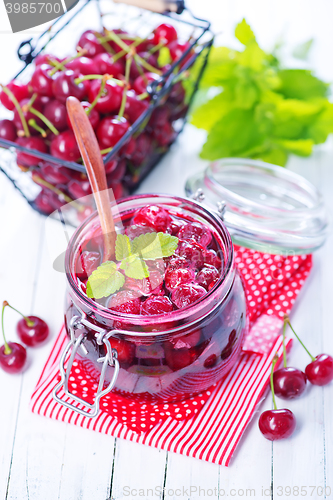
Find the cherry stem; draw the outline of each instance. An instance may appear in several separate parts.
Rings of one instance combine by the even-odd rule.
[[[30,99],[26,106],[27,106],[28,109],[30,109],[35,101],[38,95],[37,92],[35,92]]]
[[[88,80],[94,80],[98,79],[101,80],[105,79],[107,80],[111,80],[118,84],[118,85],[123,86],[124,84],[125,83],[121,80],[113,78],[112,75],[106,75],[94,74],[90,74],[92,75],[87,75],[80,77],[76,78],[73,82],[77,85],[82,82]]]
[[[128,50],[123,50],[119,52],[113,57],[113,62],[115,62],[119,59],[126,55],[127,51]],[[140,43],[146,40],[147,39],[137,39],[134,43],[128,46],[129,49],[133,51]]]
[[[46,134],[45,130],[38,126],[38,123],[37,125],[36,120],[31,118],[28,122],[29,126],[30,126],[36,130],[41,134],[43,138],[47,137],[47,132]]]
[[[289,326],[297,339],[308,354],[312,360],[313,361],[315,361],[315,357],[312,356],[312,355],[306,347],[299,337],[296,333],[291,324],[288,316],[286,314],[284,318],[285,321]]]
[[[108,75],[104,75],[102,78],[101,86],[99,91],[95,98],[89,107],[89,108],[86,109],[86,113],[88,117],[89,116],[91,111],[95,106],[104,93],[106,82],[108,79]]]
[[[26,137],[30,137],[30,134],[28,126],[22,109],[19,103],[13,93],[7,87],[0,84],[0,86],[5,94],[10,98],[14,105],[20,117],[22,123],[23,131],[24,129],[24,134]]]
[[[32,107],[29,108],[30,112],[39,118],[55,135],[59,135],[59,132],[51,122],[40,112],[34,108]]]
[[[283,330],[283,362],[285,369],[287,366],[287,359],[286,352],[285,339],[285,335],[287,323],[288,322],[284,321]]]
[[[108,40],[99,33],[98,32],[94,32],[95,35],[99,42],[109,54],[113,55],[114,53],[114,52],[111,48],[111,47],[107,42]]]
[[[57,194],[57,195],[62,197],[67,203],[72,203],[75,208],[79,211],[84,211],[84,207],[81,205],[57,188],[50,183],[43,179],[37,175],[35,175],[34,177],[35,183],[36,181],[40,184],[46,187]]]
[[[156,52],[160,49],[164,47],[165,47],[166,43],[165,42],[161,42],[157,45],[156,45],[149,50],[150,55],[151,54],[154,54]]]
[[[59,62],[49,73],[50,76],[53,76],[58,70],[63,71],[65,71],[66,67],[65,69],[66,64],[86,54],[87,53],[87,49],[82,49],[80,48],[77,54],[73,56],[67,58],[63,61],[61,63]]]
[[[103,155],[106,154],[112,151],[113,149],[113,147],[109,147],[109,148],[101,150],[100,152],[102,156]]]
[[[129,87],[129,83],[130,69],[133,58],[133,56],[129,55],[126,60],[125,75],[125,83],[123,91],[122,100],[118,116],[120,120],[123,117],[125,109],[127,98],[127,92]]]
[[[270,383],[272,395],[274,409],[276,410],[277,408],[275,397],[274,385],[273,380],[274,368],[278,360],[278,355],[276,354],[273,359],[272,362],[271,372],[270,379]]]
[[[141,101],[142,100],[143,100],[149,96],[148,92],[145,92],[137,96],[137,99]]]
[[[144,67],[149,71],[157,74],[161,76],[163,74],[160,70],[156,68],[151,65],[140,56],[137,54],[135,54],[134,58]]]
[[[11,354],[12,350],[9,346],[6,340],[4,330],[4,311],[6,306],[9,305],[7,301],[5,301],[3,302],[2,311],[2,331],[4,342],[5,349],[4,350],[4,354],[6,355]]]
[[[27,326],[31,327],[34,326],[35,322],[24,315],[18,310],[12,306],[6,301],[4,301],[3,306],[3,310],[5,306],[11,307],[10,308],[19,314],[25,319]]]

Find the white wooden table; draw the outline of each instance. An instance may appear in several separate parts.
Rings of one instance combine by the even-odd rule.
[[[52,334],[49,342],[41,348],[29,351],[29,367],[23,375],[11,376],[0,371],[0,499],[23,500],[100,500],[128,498],[190,499],[235,497],[256,498],[333,498],[333,387],[318,388],[310,387],[304,397],[287,405],[297,416],[298,429],[292,439],[272,444],[261,436],[257,425],[258,415],[254,415],[230,466],[226,468],[124,441],[33,415],[28,407],[30,397],[61,324],[65,286],[64,276],[53,271],[45,237],[44,219],[32,210],[4,177],[0,175],[0,300],[7,300],[26,313],[40,315],[50,324]],[[231,32],[231,28],[244,14],[269,44],[288,21],[291,28],[289,38],[296,42],[314,35],[318,40],[315,62],[320,75],[332,81],[332,68],[327,68],[326,61],[331,61],[332,36],[331,32],[332,6],[328,0],[317,0],[315,8],[310,1],[293,3],[257,0],[248,5],[244,0],[226,1],[221,8],[219,0],[202,3],[197,0],[188,0],[197,13],[215,19],[215,26]],[[315,254],[313,271],[300,295],[292,315],[294,327],[314,353],[333,352],[332,326],[333,240],[332,234],[324,247]],[[188,127],[170,153],[140,188],[140,192],[162,191],[182,195],[186,177],[205,165],[196,157],[204,136],[198,131]],[[309,159],[291,159],[289,167],[311,180],[322,192],[333,216],[333,150],[328,146],[321,148]],[[27,39],[27,34],[7,35],[8,27],[0,4],[0,79],[5,82],[15,71],[15,50],[20,40]],[[304,367],[309,358],[296,343],[289,358],[292,366]],[[5,320],[8,339],[15,340],[16,315],[7,310]],[[259,410],[271,408],[269,397]]]

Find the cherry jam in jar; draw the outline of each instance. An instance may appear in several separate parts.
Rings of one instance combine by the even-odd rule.
[[[169,195],[138,195],[123,200],[112,208],[117,234],[126,235],[133,248],[135,238],[152,233],[172,236],[173,247],[166,256],[144,260],[150,277],[140,279],[129,276],[133,273],[114,255],[117,271],[123,275],[120,289],[100,298],[89,298],[87,292],[87,280],[103,262],[103,237],[96,212],[78,228],[72,238],[66,254],[66,271],[68,283],[68,293],[66,299],[65,324],[69,336],[82,335],[83,341],[75,355],[81,369],[98,382],[101,374],[101,361],[106,353],[105,344],[99,340],[106,336],[119,363],[119,373],[112,388],[117,394],[141,402],[172,402],[188,398],[214,385],[230,370],[240,353],[247,329],[246,300],[242,282],[235,267],[233,245],[229,234],[218,213],[210,212],[195,201]],[[110,384],[115,368],[108,366],[105,373],[105,384]]]

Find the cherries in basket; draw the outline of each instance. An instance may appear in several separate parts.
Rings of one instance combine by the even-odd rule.
[[[34,71],[29,82],[23,84],[16,80],[1,86],[0,100],[3,106],[14,113],[12,119],[0,120],[0,137],[30,149],[49,154],[61,160],[80,162],[80,153],[66,112],[66,98],[73,95],[80,100],[96,133],[102,154],[107,154],[149,107],[150,95],[148,91],[169,68],[171,63],[181,59],[185,52],[189,52],[185,59],[193,55],[188,42],[182,44],[174,27],[168,24],[161,24],[144,39],[122,30],[85,31],[78,40],[77,52],[62,60],[51,54],[42,54],[36,57]],[[113,160],[106,165],[108,186],[114,190],[115,197],[119,198],[127,194],[127,187],[132,187],[140,177],[141,170],[149,158],[166,150],[176,136],[174,122],[186,114],[185,92],[181,79],[173,86],[161,105],[154,109],[148,122],[143,125],[135,137],[131,137]],[[18,151],[17,162],[20,168],[31,173],[33,179],[42,189],[35,201],[36,208],[45,213],[50,213],[69,201],[90,194],[86,175],[57,164],[41,160],[35,156]]]
[[[332,356],[325,354],[320,354],[315,357],[312,356],[292,327],[288,316],[286,314],[284,318],[283,337],[283,353],[284,367],[274,371],[274,367],[278,359],[277,355],[273,360],[271,374],[271,388],[273,399],[274,409],[263,412],[259,419],[259,428],[263,435],[268,439],[273,441],[289,437],[294,431],[296,427],[296,419],[293,413],[288,409],[277,409],[275,395],[286,400],[290,400],[298,397],[305,392],[307,381],[314,385],[322,386],[330,383],[333,379],[333,360]],[[299,369],[287,366],[285,342],[285,332],[288,324],[295,336],[309,355],[312,361],[305,367],[305,373]]]
[[[45,341],[49,334],[49,328],[45,321],[35,315],[25,316],[6,301],[4,301],[2,308],[2,332],[4,343],[0,348],[0,367],[5,371],[12,374],[21,372],[26,365],[27,355],[26,349],[23,344],[28,347],[34,347],[39,345]],[[22,318],[17,324],[16,331],[18,336],[22,343],[11,342],[7,342],[4,329],[4,313],[6,307],[9,307],[22,316]]]

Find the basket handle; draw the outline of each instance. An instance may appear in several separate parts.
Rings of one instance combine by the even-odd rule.
[[[159,13],[169,12],[173,12],[179,14],[181,14],[185,8],[185,4],[184,0],[112,0],[116,3],[122,3],[133,6]]]

